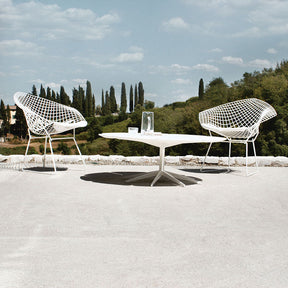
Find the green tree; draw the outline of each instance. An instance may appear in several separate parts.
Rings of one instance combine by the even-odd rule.
[[[106,91],[105,94],[105,101],[104,110],[104,114],[105,116],[110,115],[111,115],[111,108],[110,97],[108,91]]]
[[[86,83],[86,106],[85,104],[86,110],[86,116],[89,117],[93,116],[93,100],[91,84],[88,80]]]
[[[54,90],[52,90],[52,99],[51,97],[52,101],[56,101],[56,94]]]
[[[94,140],[99,137],[99,134],[102,133],[102,128],[97,118],[93,118],[93,119],[89,124],[88,132],[88,136],[87,140],[92,143],[93,141]]]
[[[6,138],[8,131],[9,133],[10,125],[8,119],[6,110],[5,105],[2,99],[1,98],[0,109],[0,114],[3,121],[1,127],[1,134],[5,136]]]
[[[13,129],[13,134],[16,134],[19,138],[23,139],[26,137],[27,133],[27,125],[25,116],[22,109],[21,109],[17,106],[16,105],[16,110],[15,121],[16,119]]]
[[[79,92],[76,88],[73,88],[72,93],[72,107],[73,107],[79,111],[81,114],[82,109],[82,105],[80,105],[80,101]]]
[[[129,99],[129,109],[130,113],[132,113],[134,109],[133,98],[133,88],[131,84],[130,88]]]
[[[32,95],[38,96],[37,90],[35,85],[33,85],[32,88]]]
[[[41,83],[40,90],[39,97],[46,98],[46,92],[43,86],[42,85]]]
[[[93,93],[92,100],[92,111],[93,115],[92,113],[93,117],[94,117],[96,113],[96,112],[95,97]]]
[[[85,116],[85,92],[83,88],[83,86],[82,88],[79,84],[78,89],[78,94],[79,108],[80,106],[79,112]]]
[[[134,110],[135,108],[139,103],[138,102],[138,91],[137,84],[135,84],[134,93],[135,94],[134,97]]]
[[[210,101],[212,104],[213,105],[217,105],[222,103],[226,103],[228,100],[228,87],[227,85],[221,77],[219,77],[214,79],[209,83],[209,84],[205,92],[205,99]]]
[[[101,107],[102,115],[104,115],[105,107],[105,103],[104,92],[102,88],[101,104]]]
[[[70,100],[68,95],[67,95],[63,86],[61,86],[60,89],[60,103],[66,105],[70,106],[68,105],[70,105]]]
[[[120,112],[124,114],[126,113],[127,107],[127,100],[126,91],[125,84],[126,83],[122,82],[121,89],[121,101]]]
[[[204,82],[202,78],[201,78],[199,82],[198,96],[200,100],[201,99],[202,100],[204,96]]]
[[[144,106],[144,90],[142,82],[139,82],[138,87],[138,96],[139,98],[138,103],[142,106]]]
[[[144,108],[147,110],[151,110],[155,107],[155,103],[153,101],[145,100],[144,104]]]
[[[46,90],[46,95],[47,99],[52,100],[51,90],[48,86]]]
[[[117,111],[117,104],[115,94],[115,90],[113,86],[111,86],[110,89],[110,93],[109,95],[110,99],[110,103],[111,111],[112,113],[116,113]]]

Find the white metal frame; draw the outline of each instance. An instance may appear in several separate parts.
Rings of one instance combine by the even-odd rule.
[[[24,159],[24,164],[25,164],[31,140],[35,139],[44,138],[45,142],[43,161],[43,166],[45,168],[47,144],[48,139],[52,158],[54,171],[57,172],[55,161],[52,145],[52,141],[65,140],[73,139],[84,166],[85,166],[85,162],[75,138],[75,129],[81,127],[87,126],[87,122],[80,112],[73,108],[41,97],[22,92],[16,92],[14,95],[14,100],[17,106],[23,110],[27,122],[29,138]],[[73,129],[73,137],[58,137],[52,138],[51,135],[60,134]]]
[[[228,168],[230,171],[231,145],[233,143],[241,143],[246,145],[246,175],[249,175],[248,170],[248,147],[249,143],[252,143],[254,153],[256,170],[258,169],[258,165],[256,153],[255,142],[256,139],[259,134],[259,128],[260,124],[276,116],[277,114],[274,108],[269,104],[257,98],[248,98],[227,103],[205,110],[199,113],[199,120],[202,127],[208,130],[211,136],[212,132],[225,137],[227,142],[229,143]],[[212,143],[210,143],[201,168],[202,171],[210,150]]]

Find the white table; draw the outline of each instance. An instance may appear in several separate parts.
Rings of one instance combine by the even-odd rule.
[[[115,139],[133,141],[142,142],[154,146],[159,147],[160,153],[160,159],[159,170],[144,174],[128,180],[127,182],[131,182],[136,181],[155,176],[150,186],[152,186],[163,176],[182,186],[186,185],[178,179],[186,180],[192,183],[197,183],[197,181],[189,177],[183,176],[178,174],[174,176],[164,170],[165,148],[181,144],[194,143],[209,143],[222,142],[226,139],[223,137],[219,137],[199,135],[175,134],[170,134],[158,133],[156,132],[153,134],[129,133],[106,133],[98,134],[102,137],[110,139]]]

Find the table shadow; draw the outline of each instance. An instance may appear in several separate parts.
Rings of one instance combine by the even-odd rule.
[[[138,176],[143,174],[143,172],[124,172],[120,171],[118,172],[104,172],[87,174],[83,176],[80,177],[81,180],[94,182],[97,183],[113,185],[134,186],[144,186],[149,187],[153,181],[153,177],[144,179],[142,180],[130,182],[128,184],[127,180]],[[165,177],[161,177],[156,183],[154,186],[179,186],[179,185],[170,180]],[[181,183],[182,181],[186,186],[195,184],[185,180],[181,179]],[[202,181],[203,180],[198,178],[187,176],[185,176],[189,179],[190,178],[198,181]],[[170,173],[170,174],[174,175],[178,175],[176,174]]]
[[[54,168],[52,167],[38,167],[37,166],[33,167],[23,168],[24,171],[28,171],[41,172],[54,172]],[[63,171],[67,171],[69,169],[66,167],[56,167],[57,172]]]

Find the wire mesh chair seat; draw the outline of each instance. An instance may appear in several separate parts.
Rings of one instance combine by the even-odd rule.
[[[215,133],[225,137],[225,141],[229,143],[229,150],[228,165],[230,170],[231,147],[231,143],[242,143],[246,145],[246,173],[248,176],[248,143],[252,143],[255,159],[256,168],[258,168],[255,145],[255,141],[259,133],[260,124],[276,116],[277,114],[274,108],[269,104],[257,98],[248,98],[227,103],[205,110],[199,113],[199,119],[201,126],[208,131],[211,136],[213,131]],[[210,142],[201,170],[205,163],[210,149],[212,145]]]
[[[49,140],[50,149],[53,163],[54,171],[57,172],[52,145],[52,140],[64,140],[73,139],[76,147],[83,163],[85,165],[81,152],[75,138],[75,129],[81,127],[87,126],[87,122],[80,112],[74,108],[40,97],[23,92],[16,92],[13,97],[16,105],[23,110],[26,120],[28,128],[28,132],[29,138],[25,154],[25,160],[27,155],[31,139],[41,138],[45,138],[45,143],[43,165],[45,167],[47,140]],[[60,134],[73,129],[73,137],[62,137],[52,138],[51,135]],[[32,134],[39,135],[34,137]]]

